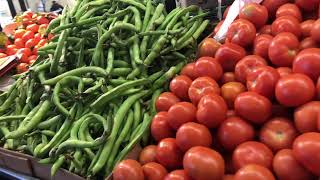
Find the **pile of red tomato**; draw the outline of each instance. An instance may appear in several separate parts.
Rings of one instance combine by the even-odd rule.
[[[28,70],[28,66],[36,60],[37,56],[37,52],[38,48],[43,47],[52,36],[46,37],[44,35],[50,21],[57,17],[53,14],[44,13],[42,14],[38,13],[34,13],[30,11],[25,11],[22,15],[15,18],[15,24],[17,24],[18,28],[12,32],[9,38],[5,47],[0,49],[0,58],[16,54],[18,51],[22,53],[22,56],[16,68],[18,74]]]
[[[199,57],[196,62],[187,64],[180,73],[170,83],[170,92],[163,92],[156,102],[157,113],[151,123],[151,134],[157,144],[148,146],[143,149],[138,161],[129,159],[123,161],[116,166],[113,174],[114,180],[256,180],[310,180],[317,179],[320,175],[320,19],[318,19],[319,0],[266,0],[259,4],[251,3],[242,8],[239,16],[231,25],[228,31],[225,42],[221,44],[210,38],[205,39],[199,46]],[[215,33],[219,30],[220,26],[216,26]]]

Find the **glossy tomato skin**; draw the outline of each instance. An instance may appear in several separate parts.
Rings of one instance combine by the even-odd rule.
[[[230,151],[235,149],[238,145],[247,141],[249,141],[253,140],[255,134],[254,127],[250,124],[241,118],[239,117],[231,117],[223,121],[219,127],[217,135],[220,143],[226,150]]]
[[[302,36],[305,37],[310,37],[311,35],[311,31],[315,22],[315,20],[305,20],[307,21],[303,21],[300,25],[300,27],[302,32]]]
[[[164,180],[192,180],[184,170],[175,170],[171,172],[165,176]]]
[[[172,128],[176,130],[182,125],[185,123],[190,122],[194,122],[196,119],[196,113],[197,109],[192,103],[186,102],[179,102],[171,107],[168,111],[169,118],[168,120],[169,124]]]
[[[181,150],[185,152],[191,148],[197,146],[210,147],[212,144],[212,136],[209,129],[205,126],[197,123],[192,122],[188,122],[190,123],[183,124],[178,130],[176,134],[176,141],[178,146]]]
[[[156,162],[156,152],[157,146],[155,145],[149,145],[145,147],[144,147],[140,153],[139,156],[139,161],[141,165],[144,165],[148,163],[155,162]]]
[[[209,176],[211,180],[221,180],[224,174],[225,170],[225,165],[223,157],[217,152],[209,148],[198,146],[192,148],[188,150],[184,156],[183,161],[183,166],[188,175],[192,178],[198,180],[207,180]]]
[[[291,149],[282,149],[275,154],[273,161],[273,169],[276,175],[279,180],[305,180],[314,179],[313,175],[309,172],[294,158],[293,153]]]
[[[236,170],[237,170],[249,164],[257,164],[265,167],[269,169],[273,168],[272,167],[273,154],[271,150],[264,144],[259,142],[253,141],[247,141],[237,146],[233,153],[232,160],[233,158],[233,163]]]
[[[209,94],[207,95],[202,97],[198,105],[198,109],[196,114],[198,122],[208,127],[209,128],[214,128],[219,126],[226,118],[227,110],[228,110],[227,105],[223,98],[221,96],[214,94]]]
[[[287,148],[291,148],[294,140],[298,133],[291,120],[290,120],[286,118],[277,117],[270,120],[264,124],[260,132],[260,141],[265,144],[275,152],[279,150]]]
[[[260,34],[255,38],[253,48],[253,54],[256,55],[260,56],[265,59],[269,59],[268,54],[269,46],[273,38],[271,35],[265,34]]]
[[[233,43],[226,43],[221,46],[216,53],[216,55],[215,57],[222,66],[224,71],[234,71],[234,68],[238,61],[240,61],[246,54],[246,53],[245,49],[238,45]]]
[[[319,0],[307,0],[309,1],[301,0],[295,0],[295,3],[302,9],[306,11],[312,11],[318,8],[319,4]]]
[[[299,74],[295,73],[296,74],[290,74],[286,76],[280,78],[276,85],[275,92],[276,98],[279,103],[285,106],[292,107],[300,106],[301,105],[312,100],[315,95],[315,86],[312,80],[307,76],[303,74]]]
[[[250,3],[246,5],[240,10],[239,17],[241,19],[245,19],[249,21],[254,24],[257,29],[261,28],[264,24],[265,25],[268,19],[268,11],[266,7],[256,3]]]
[[[143,171],[141,166],[137,161],[129,159],[128,159],[120,162],[115,168],[113,172],[113,179],[116,180],[128,180],[126,179],[135,180],[144,180],[144,176]]]
[[[315,48],[319,47],[319,44],[314,40],[310,37],[306,37],[308,38],[303,39],[300,43],[299,49],[302,50],[311,48]]]
[[[28,71],[29,65],[26,63],[20,63],[16,66],[17,74],[18,74]]]
[[[8,56],[4,53],[0,53],[0,58],[3,58]]]
[[[30,31],[26,31],[22,37],[22,39],[25,43],[26,42],[30,39],[33,39],[34,37],[34,32]]]
[[[35,24],[30,24],[32,25],[28,25],[26,28],[27,31],[31,31],[35,33],[37,33],[39,29],[39,25]]]
[[[19,29],[15,31],[14,34],[14,39],[22,38],[23,34],[24,35],[26,31],[25,29]]]
[[[238,19],[234,21],[230,26],[227,33],[227,38],[231,41],[229,42],[234,43],[239,45],[243,47],[246,47],[252,44],[256,35],[256,29],[254,25],[249,21],[245,19]]]
[[[216,59],[211,57],[202,57],[197,60],[197,61],[194,68],[197,75],[199,77],[207,76],[212,78],[217,81],[222,77],[223,71],[222,67]]]
[[[28,59],[32,54],[32,50],[31,52],[30,48],[24,48],[20,49],[17,51],[22,53],[21,62],[25,63],[29,63]]]
[[[42,16],[38,16],[37,19],[37,23],[41,25],[44,24],[49,24],[49,21],[46,17]]]
[[[237,96],[241,93],[247,90],[246,89],[246,88],[242,83],[238,82],[229,82],[225,84],[221,87],[221,95],[224,99],[230,109],[233,109],[234,105],[234,102]]]
[[[262,5],[266,7],[267,8],[269,13],[269,17],[271,17],[271,18],[275,16],[276,14],[277,9],[282,5],[287,3],[290,1],[288,0],[264,0],[262,3]]]
[[[287,3],[279,7],[277,11],[276,12],[276,17],[278,18],[284,16],[292,16],[296,18],[300,22],[302,21],[302,15],[298,6],[294,4],[291,3]]]
[[[293,63],[293,65],[292,69],[294,73],[300,73],[304,74],[308,76],[314,81],[316,82],[318,78],[320,75],[320,49],[316,48],[311,48],[303,50],[296,56],[296,57]]]
[[[278,74],[279,72],[280,77],[283,77],[292,73],[292,69],[288,67],[279,67],[278,69],[277,67]]]
[[[309,133],[305,133],[297,137],[294,142],[293,147],[293,154],[296,160],[300,163],[308,170],[317,176],[320,176],[320,171],[319,166],[320,162],[320,158],[319,154],[320,150],[320,133],[311,132]]]
[[[202,97],[208,94],[220,94],[220,88],[216,81],[209,77],[199,77],[193,81],[188,91],[188,94],[190,99],[193,104],[197,105]]]
[[[176,140],[173,138],[167,138],[160,141],[157,146],[157,150],[156,157],[157,161],[167,169],[169,170],[174,169],[180,168],[182,164],[183,154],[181,150],[180,150],[176,143]]]
[[[169,124],[169,116],[167,112],[160,112],[156,114],[152,120],[151,127],[151,134],[153,138],[157,141],[159,141],[165,138],[174,137],[175,133],[174,131]]]
[[[233,179],[234,180],[272,180],[276,180],[274,176],[270,170],[260,165],[256,164],[250,164],[243,167],[237,171]]]
[[[35,40],[34,39],[30,39],[25,43],[25,47],[28,48],[32,49],[36,44]]]
[[[313,39],[317,42],[319,42],[320,44],[320,31],[319,33],[320,27],[320,20],[318,20],[314,22],[312,28],[310,32],[310,34],[312,38]]]
[[[157,99],[155,105],[158,112],[165,111],[167,111],[171,108],[170,107],[179,102],[180,102],[180,100],[177,96],[170,92],[165,92],[161,94]]]
[[[271,25],[265,25],[259,29],[258,34],[261,35],[263,34],[272,35],[272,30]]]
[[[172,81],[171,79],[170,86],[170,91],[174,93],[177,97],[184,100],[188,100],[189,99],[188,94],[188,90],[191,85],[192,81],[188,76],[182,75],[178,75],[180,76],[176,76]]]
[[[274,36],[275,36],[283,32],[289,32],[293,34],[297,37],[299,38],[301,35],[301,30],[299,21],[294,17],[292,16],[282,16],[278,18],[272,23],[272,32]]]
[[[271,115],[271,104],[270,100],[263,96],[255,92],[244,92],[237,96],[236,100],[235,101],[234,106],[236,113],[245,119],[253,123],[257,124],[261,124],[267,121],[268,119]]]
[[[5,52],[8,56],[16,54],[18,50],[16,46],[14,45],[8,45],[6,49],[6,52]]]
[[[214,57],[216,52],[219,48],[222,45],[214,39],[212,38],[207,38],[203,40],[199,46],[198,51],[198,57],[203,57],[205,56],[210,57]]]
[[[320,100],[320,77],[319,77],[316,85],[317,95],[317,99]]]
[[[291,67],[294,59],[298,52],[299,45],[299,41],[295,35],[291,33],[287,32],[283,32],[274,37],[274,38],[271,42],[269,47],[268,54],[271,61],[275,66],[282,67]]]
[[[168,173],[166,169],[160,164],[154,162],[150,162],[142,166],[143,171],[145,179],[146,180],[163,180],[164,178]]]
[[[247,75],[251,72],[256,68],[262,66],[266,66],[267,64],[267,62],[262,57],[255,55],[249,55],[245,57],[238,62],[235,67],[235,72],[236,80],[243,83],[246,83]]]
[[[309,132],[316,132],[317,130],[317,121],[318,115],[320,112],[320,102],[318,101],[311,101],[295,109],[294,116],[294,120],[296,128],[302,133]]]
[[[225,72],[222,76],[221,80],[220,78],[220,83],[221,85],[231,82],[236,82],[235,73],[233,72]]]
[[[195,63],[191,63],[187,64],[187,65],[182,68],[184,69],[182,69],[180,74],[183,75],[187,76],[191,79],[193,80],[197,78],[197,76],[194,69]]]

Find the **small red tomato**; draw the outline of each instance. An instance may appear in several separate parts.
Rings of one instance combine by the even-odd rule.
[[[234,72],[225,72],[222,76],[222,78],[220,80],[220,84],[222,84],[222,85],[230,82],[234,82],[236,81],[235,74]]]
[[[36,61],[37,57],[36,55],[32,55],[28,57],[28,60],[29,64],[32,64]]]
[[[255,38],[256,34],[256,29],[254,25],[249,21],[245,19],[238,19],[234,21],[230,26],[227,33],[227,37],[230,41],[232,43],[237,44],[243,47],[246,47],[252,44]]]
[[[242,83],[238,82],[231,82],[224,84],[221,88],[221,95],[224,99],[230,109],[233,109],[234,105],[234,102],[237,96],[243,92],[246,91],[246,88]]]
[[[198,51],[198,57],[203,57],[205,56],[210,57],[214,57],[216,52],[221,45],[221,44],[214,39],[212,38],[207,38],[203,40],[199,46]]]
[[[224,71],[234,71],[235,66],[239,60],[240,61],[246,54],[246,53],[245,49],[240,46],[236,44],[230,43],[226,43],[221,46],[216,53],[216,55],[215,57],[222,66]]]
[[[16,54],[18,50],[16,46],[17,45],[8,45],[6,49],[6,52],[5,52],[8,56]]]
[[[310,32],[312,39],[316,40],[315,41],[320,43],[320,32],[319,34],[320,28],[320,20],[318,20],[314,22],[312,28]]]
[[[191,79],[193,80],[197,78],[197,76],[195,72],[194,65],[195,67],[195,63],[191,63],[187,64],[187,65],[182,68],[184,69],[182,69],[180,74],[183,75],[187,76]]]
[[[317,95],[319,100],[320,100],[320,78],[319,76],[316,87],[317,91]]]
[[[292,73],[292,69],[288,67],[280,67],[278,68],[277,69],[277,70],[280,76],[280,78],[290,74]]]
[[[278,18],[272,23],[272,32],[274,36],[275,36],[283,32],[289,32],[293,34],[297,37],[299,38],[301,35],[301,30],[299,20],[292,16],[282,16]]]
[[[39,47],[35,46],[32,51],[33,56],[34,55],[38,55],[38,48]]]
[[[39,47],[41,47],[47,44],[47,40],[45,39],[41,39],[38,44]]]
[[[154,162],[150,162],[142,166],[143,171],[145,179],[143,180],[163,180],[164,178],[168,173],[166,169],[160,164]]]
[[[165,176],[164,180],[192,180],[187,174],[184,170],[175,170],[171,172]]]
[[[39,29],[39,25],[35,24],[31,24],[27,26],[26,29],[27,31],[31,31],[35,33],[37,33]]]
[[[144,147],[140,153],[139,156],[139,161],[141,165],[144,165],[151,162],[156,162],[156,152],[157,146],[155,145],[149,145],[145,147]]]
[[[198,122],[208,127],[209,128],[214,128],[219,126],[226,118],[227,110],[228,110],[227,105],[223,98],[221,96],[214,94],[209,94],[207,95],[202,97],[198,105],[198,109],[196,114]]]
[[[17,48],[24,48],[25,47],[25,43],[21,38],[17,38],[16,40],[15,38],[14,44],[15,44]]]
[[[170,92],[165,92],[161,94],[157,99],[155,103],[156,108],[158,112],[164,111],[168,111],[170,108],[170,107],[179,102],[180,102],[180,100],[177,96]]]
[[[32,54],[32,50],[31,52],[30,48],[23,48],[21,49],[17,52],[21,52],[22,53],[21,62],[25,63],[29,63],[28,59]]]
[[[201,98],[206,95],[209,94],[220,94],[220,88],[216,81],[209,77],[199,77],[193,81],[188,91],[188,94],[190,99],[193,104],[197,105]]]
[[[251,72],[256,68],[262,66],[266,66],[267,64],[267,63],[264,59],[259,56],[255,55],[249,55],[240,60],[236,65],[235,70],[235,74],[237,81],[244,83],[246,83],[247,75]]]
[[[173,129],[170,127],[169,122],[169,116],[167,112],[160,112],[156,114],[152,120],[151,127],[151,134],[153,138],[157,141],[159,141],[165,138],[174,137],[175,133]]]
[[[311,35],[311,31],[315,22],[315,20],[307,20],[303,22],[300,24],[300,25],[302,33],[302,36],[305,37],[310,37]]]
[[[43,36],[39,33],[36,33],[34,37],[35,44],[38,44],[40,41],[42,37]]]
[[[25,44],[25,48],[27,48],[32,49],[36,44],[35,40],[33,39],[29,39]]]
[[[20,63],[16,66],[17,74],[18,74],[28,71],[29,65],[26,63]]]
[[[183,153],[182,152],[177,145],[176,140],[173,138],[167,138],[162,140],[158,143],[157,148],[156,158],[159,163],[168,169],[176,169],[182,166]]]
[[[209,57],[200,57],[202,58],[198,59],[195,65],[195,71],[198,77],[200,77],[207,76],[212,78],[217,81],[220,79],[223,73],[223,70],[221,66],[217,60],[213,58]]]
[[[250,3],[248,4],[247,4],[241,9],[239,14],[239,18],[243,19],[247,19],[249,21],[254,24],[257,29],[261,28],[264,24],[265,25],[268,19],[268,11],[266,7],[256,3]]]
[[[317,125],[318,115],[320,112],[320,102],[318,101],[311,101],[295,109],[294,116],[294,120],[296,128],[302,133],[311,132],[316,132],[317,130]]]
[[[31,19],[33,15],[33,12],[29,10],[24,12],[23,11],[22,17],[26,18],[30,18]]]
[[[316,48],[311,48],[303,50],[296,56],[296,57],[293,63],[293,65],[292,69],[294,73],[300,73],[304,74],[308,76],[314,81],[316,82],[318,78],[320,75],[320,49]]]
[[[0,53],[0,58],[8,57],[6,56],[8,55],[4,53]]]
[[[306,0],[308,1],[302,0],[295,0],[295,3],[302,9],[306,11],[312,11],[317,9],[319,5],[319,0]]]
[[[113,172],[113,180],[124,180],[128,179],[133,180],[144,180],[144,176],[142,168],[140,164],[136,161],[131,159],[127,159],[120,162],[115,168]]]
[[[267,59],[269,58],[268,55],[269,46],[273,38],[271,35],[265,34],[261,34],[256,37],[254,42],[253,53],[255,55],[261,56],[262,58]]]
[[[275,17],[277,9],[282,5],[287,3],[290,1],[288,0],[264,0],[262,3],[262,5],[266,7],[267,8],[269,13],[269,17],[271,18]]]
[[[276,17],[278,18],[284,16],[292,16],[296,18],[300,22],[302,21],[302,15],[298,6],[294,4],[290,3],[286,3],[288,4],[285,4],[279,7],[277,11],[276,12]]]
[[[319,44],[314,40],[310,37],[308,37],[304,39],[300,42],[299,50],[302,50],[312,48],[318,48],[319,46]]]
[[[168,111],[169,118],[168,120],[169,124],[172,128],[176,130],[182,125],[188,122],[192,122],[196,120],[196,113],[197,109],[192,103],[186,102],[179,102],[171,107]]]
[[[49,21],[46,17],[42,16],[38,16],[37,19],[37,23],[41,25],[42,24],[49,24]]]
[[[271,25],[267,25],[263,26],[263,27],[259,29],[258,34],[261,35],[263,34],[272,35],[272,30]]]
[[[176,76],[170,83],[170,91],[174,93],[177,97],[184,100],[188,100],[189,99],[188,94],[188,90],[192,83],[192,81],[189,77],[184,75],[179,75],[181,76]]]
[[[238,170],[234,176],[233,180],[271,180],[276,180],[276,179],[270,170],[260,165],[256,164],[249,164],[245,166]]]
[[[34,37],[34,32],[30,31],[26,31],[24,35],[23,34],[22,39],[25,43],[26,42],[30,39],[33,39]]]
[[[23,29],[19,29],[15,31],[14,34],[14,39],[23,38],[21,37],[25,34],[26,30]]]

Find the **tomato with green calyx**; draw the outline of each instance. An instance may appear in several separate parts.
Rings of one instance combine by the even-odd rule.
[[[239,18],[243,19],[247,19],[249,21],[254,24],[257,29],[261,28],[264,24],[265,25],[268,19],[268,11],[266,7],[256,3],[250,3],[248,4],[247,4],[241,9],[239,14]]]

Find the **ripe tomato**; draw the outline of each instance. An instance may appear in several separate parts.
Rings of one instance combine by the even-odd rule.
[[[235,175],[233,180],[271,180],[276,180],[276,179],[270,170],[260,165],[256,164],[250,164],[248,165],[247,165],[238,170]]]
[[[303,105],[296,109],[295,108],[294,117],[295,125],[298,130],[302,133],[309,132],[316,132],[317,130],[317,121],[318,115],[320,112],[320,102],[318,101],[312,101]]]
[[[294,158],[293,153],[291,149],[285,149],[278,151],[274,157],[273,162],[273,169],[276,175],[280,180],[284,180],[288,179],[293,180],[301,180],[314,179],[314,178],[310,172],[309,172]]]
[[[216,53],[216,55],[215,57],[222,66],[224,71],[234,71],[234,68],[238,61],[239,61],[246,55],[246,51],[240,46],[236,44],[230,43],[226,43],[221,46]]]
[[[197,105],[201,98],[206,95],[209,94],[220,94],[220,88],[216,81],[209,77],[199,77],[193,81],[188,91],[188,94],[190,99],[193,104]]]
[[[182,166],[183,153],[182,152],[177,145],[176,140],[173,138],[167,138],[162,140],[158,143],[157,148],[156,158],[159,163],[168,169],[176,169]]]
[[[282,67],[291,67],[294,59],[298,52],[299,45],[299,41],[296,36],[291,33],[287,32],[283,32],[274,37],[270,44],[268,52],[270,60],[275,66]]]
[[[28,10],[28,11],[23,12],[22,17],[26,18],[30,18],[31,19],[33,15],[33,12]]]
[[[227,37],[230,41],[232,43],[237,44],[243,47],[246,47],[252,44],[255,38],[256,34],[256,29],[254,25],[249,21],[245,19],[238,19],[234,21],[230,26],[227,33]]]
[[[307,21],[303,21],[300,25],[300,27],[302,32],[302,36],[305,37],[310,37],[311,35],[311,31],[315,22],[315,20],[305,20]]]
[[[37,23],[41,25],[42,24],[49,24],[49,21],[46,17],[42,16],[38,16],[37,19]]]
[[[25,43],[26,42],[30,39],[33,39],[34,37],[34,32],[30,31],[26,31],[22,37],[22,39]]]
[[[304,39],[300,42],[299,50],[302,50],[310,48],[315,48],[319,47],[319,44],[314,40],[310,37],[308,37]]]
[[[159,141],[165,138],[174,137],[175,133],[173,129],[170,127],[169,122],[169,116],[167,112],[160,112],[156,114],[152,120],[151,127],[151,134],[153,138],[157,141]]]
[[[275,36],[283,32],[289,32],[293,34],[297,37],[299,38],[301,35],[300,23],[299,23],[298,19],[292,16],[282,16],[278,18],[272,23],[272,32],[274,36]]]
[[[314,81],[316,82],[318,78],[320,75],[320,49],[316,48],[311,48],[303,50],[296,56],[296,57],[293,63],[293,65],[292,69],[294,73],[300,73],[304,74],[308,76]]]
[[[18,50],[16,46],[17,45],[8,45],[6,49],[6,52],[5,52],[8,56],[16,54],[16,53]]]
[[[176,76],[170,83],[170,91],[174,93],[175,95],[184,100],[188,100],[189,99],[188,94],[188,90],[191,85],[192,81],[189,77],[184,75],[179,75],[181,76]]]
[[[238,95],[243,92],[246,91],[246,88],[242,83],[238,82],[231,82],[224,84],[221,88],[221,95],[224,99],[230,109],[233,109],[234,103],[235,100]]]
[[[264,25],[263,27],[259,29],[258,34],[261,35],[263,34],[272,35],[272,32],[271,25]]]
[[[297,137],[294,142],[293,147],[293,154],[296,160],[300,163],[308,170],[317,176],[320,176],[320,171],[319,166],[320,162],[320,158],[319,154],[320,150],[320,133],[317,133],[311,132],[309,133],[305,133]]]
[[[25,34],[26,30],[23,29],[19,29],[15,31],[14,34],[14,39],[23,38],[21,37]]]
[[[273,38],[271,35],[265,34],[260,34],[262,35],[258,35],[255,39],[253,47],[253,54],[256,55],[260,56],[265,59],[267,59],[269,58],[268,55],[269,46]]]
[[[23,53],[22,54],[21,60],[20,61],[24,63],[29,63],[28,58],[32,55],[32,51],[28,48],[21,48],[23,49],[19,49],[19,52]]]
[[[164,178],[168,173],[166,169],[160,164],[154,162],[150,162],[142,166],[143,171],[145,179],[146,180],[163,180]]]
[[[35,40],[34,39],[30,39],[25,43],[25,47],[28,48],[32,49],[36,44]]]
[[[47,40],[45,39],[41,39],[38,44],[39,47],[41,47],[47,44]]]
[[[285,106],[292,107],[299,106],[303,104],[312,100],[315,95],[315,86],[312,80],[307,76],[303,74],[290,74],[288,75],[280,78],[276,85],[275,92],[276,98],[279,103]]]
[[[278,68],[277,69],[277,70],[280,76],[280,78],[290,74],[292,73],[292,69],[288,67],[280,67]]]
[[[203,57],[205,56],[210,57],[214,57],[216,52],[219,48],[221,45],[221,44],[212,38],[207,38],[203,40],[199,46],[198,51],[198,57]]]
[[[196,120],[196,113],[197,109],[192,103],[186,102],[179,102],[171,107],[168,111],[168,113],[169,117],[168,122],[171,127],[176,130],[182,125],[185,123],[190,122],[192,122]]]
[[[320,76],[318,79],[316,89],[317,87],[317,96],[320,101]]]
[[[234,180],[234,175],[226,174],[225,174],[222,179],[223,180]]]
[[[249,121],[256,124],[261,124],[267,121],[271,114],[271,104],[270,100],[263,96],[255,92],[244,92],[237,96],[236,101],[235,99],[234,107],[237,114]]]
[[[302,9],[306,11],[312,11],[317,9],[319,5],[319,0],[307,0],[309,1],[301,0],[295,0],[295,3]]]
[[[35,46],[32,51],[33,56],[34,55],[38,55],[38,46]]]
[[[157,146],[155,145],[149,145],[145,147],[144,147],[140,153],[139,156],[139,161],[141,165],[144,165],[151,162],[156,162],[156,152]]]
[[[134,180],[144,180],[144,176],[143,171],[141,166],[137,161],[129,159],[128,159],[120,162],[115,168],[113,172],[113,180],[123,180],[127,179]]]
[[[222,77],[223,71],[222,67],[221,66],[217,60],[213,58],[209,57],[200,57],[202,58],[198,59],[194,67],[196,73],[198,77],[207,76],[212,78],[217,81]]]
[[[255,69],[247,75],[247,87],[249,91],[252,91],[271,99],[274,97],[275,88],[276,84],[280,78],[280,76],[277,70],[272,67],[268,66],[260,66]]]
[[[35,24],[31,24],[27,26],[26,29],[27,31],[31,31],[35,33],[37,33],[39,29],[39,25]]]
[[[245,19],[249,21],[254,24],[257,29],[261,28],[264,24],[265,25],[268,19],[268,11],[266,7],[256,3],[248,3],[250,4],[246,4],[240,11],[239,16],[240,19]]]
[[[192,178],[198,180],[207,180],[209,176],[211,180],[221,180],[224,174],[225,170],[225,165],[223,157],[217,152],[209,148],[198,146],[192,148],[185,153],[183,160],[183,166],[188,175]]]
[[[0,58],[8,57],[6,56],[8,55],[4,53],[0,53]]]
[[[237,146],[233,153],[232,160],[233,158],[233,163],[236,170],[237,170],[249,164],[257,164],[265,167],[271,170],[272,166],[273,154],[271,150],[268,147],[262,143],[254,141],[247,141]]]
[[[164,180],[192,180],[187,174],[184,170],[175,170],[171,172],[165,176]]]
[[[28,60],[29,64],[33,64],[33,62],[35,62],[37,58],[37,56],[35,55],[31,55],[30,57],[29,55],[27,62]]]
[[[282,5],[287,3],[290,1],[288,0],[264,0],[262,4],[264,6],[268,9],[269,14],[269,18],[270,16],[271,18],[275,16],[276,14],[277,9]]]
[[[260,66],[266,66],[267,64],[267,63],[264,59],[259,56],[255,55],[250,55],[245,57],[238,62],[235,67],[235,72],[236,80],[243,83],[246,83],[246,79],[248,74],[256,68]]]
[[[320,32],[319,34],[320,26],[320,20],[318,20],[314,22],[312,28],[310,32],[310,34],[312,38],[313,39],[318,42],[320,42]]]
[[[28,18],[23,18],[22,21],[23,26],[25,27],[34,23],[32,19]]]
[[[209,128],[214,128],[219,126],[226,118],[227,110],[228,110],[227,105],[223,98],[221,96],[214,94],[209,94],[207,95],[202,97],[198,105],[198,109],[196,114],[197,120],[200,123],[208,127]]]
[[[195,67],[195,63],[190,63],[185,66],[183,68],[180,73],[182,75],[188,76],[189,78],[193,80],[197,78],[197,75],[196,75],[194,67]]]
[[[209,129],[205,126],[197,123],[191,122],[182,125],[178,130],[176,134],[176,141],[178,146],[181,150],[185,152],[191,148],[196,146],[200,146],[209,147],[212,145],[212,137]]]
[[[26,63],[19,63],[16,67],[17,74],[18,74],[28,71],[29,65]]]
[[[21,38],[17,38],[16,40],[15,38],[14,45],[18,48],[24,48],[25,47],[25,43]]]
[[[294,4],[288,3],[285,4],[279,7],[277,11],[276,12],[276,17],[278,18],[284,16],[292,16],[296,18],[300,23],[302,20],[302,15],[298,6]]]
[[[222,84],[222,85],[230,82],[234,82],[236,81],[235,74],[234,72],[225,72],[222,76],[222,78],[220,80],[220,84]]]
[[[34,37],[35,44],[38,44],[40,41],[42,37],[43,36],[39,33],[36,33]]]
[[[237,117],[231,117],[222,122],[218,130],[217,136],[220,143],[226,150],[230,151],[235,149],[238,145],[247,141],[249,141],[253,140],[255,134],[254,127],[241,118]]]
[[[170,107],[179,102],[180,102],[180,100],[177,96],[170,92],[165,92],[161,94],[157,99],[155,103],[156,108],[158,112],[163,111],[167,111],[171,108]]]

